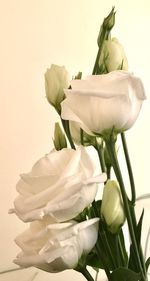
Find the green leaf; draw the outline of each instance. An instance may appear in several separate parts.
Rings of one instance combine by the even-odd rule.
[[[145,266],[146,264],[146,270],[147,272],[150,265],[150,256],[147,260]]]
[[[97,200],[99,201],[93,201],[92,205],[89,209],[89,213],[88,214],[89,218],[100,217],[100,213],[101,205],[102,200]]]
[[[137,244],[140,250],[141,241],[141,237],[142,225],[144,213],[144,208],[140,217],[139,221],[135,230],[135,232]],[[130,254],[129,263],[128,267],[133,270],[137,272],[138,272],[138,266],[136,264],[136,259],[133,247],[133,246],[131,243],[130,250]]]
[[[93,252],[89,254],[86,258],[86,264],[94,268],[99,268],[104,269],[102,262],[99,258],[96,253]],[[107,263],[109,266],[108,262],[109,262],[107,258]]]
[[[112,272],[110,279],[110,281],[139,281],[140,279],[140,273],[137,273],[131,270],[126,268],[121,267],[119,268],[118,268]]]
[[[142,213],[137,226],[136,236],[137,242],[137,244],[140,248],[141,241],[141,237],[142,225],[144,214],[144,208],[142,212]]]

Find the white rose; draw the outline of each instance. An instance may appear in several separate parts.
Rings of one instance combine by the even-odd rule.
[[[15,240],[17,244],[22,250],[22,251],[13,262],[23,267],[27,267],[34,266],[43,270],[50,272],[58,272],[67,269],[75,268],[77,266],[78,262],[82,255],[87,255],[91,250],[94,246],[97,240],[98,232],[98,225],[99,219],[95,218],[79,223],[73,221],[57,224],[49,224],[47,220],[37,221],[31,223],[30,228],[20,235]]]
[[[69,75],[64,66],[60,66],[52,64],[50,69],[47,69],[46,73],[45,74],[45,87],[47,100],[48,100],[50,104],[52,104],[59,112],[60,108],[60,104],[64,98],[65,96],[63,88],[68,88],[69,84]]]
[[[122,70],[128,70],[128,63],[125,52],[123,47],[116,38],[112,38],[114,39],[105,40],[103,46],[102,52],[100,56],[99,64],[100,68],[104,63],[104,68],[106,67],[107,72],[111,72],[111,71],[119,69],[119,67],[122,67]]]
[[[84,80],[72,80],[71,83],[72,90],[67,90],[65,91],[67,98],[61,103],[62,107],[62,118],[78,122],[83,129],[89,134],[103,134],[107,131],[112,129],[113,128],[118,132],[123,131],[129,129],[133,125],[137,118],[141,108],[142,103],[145,98],[144,90],[142,82],[138,77],[133,76],[133,74],[123,71],[114,71],[107,74],[99,75],[95,75],[89,76]]]
[[[17,190],[20,194],[14,202],[15,208],[9,212],[15,212],[18,216],[18,217],[24,221],[39,220],[48,215],[52,222],[59,222],[66,221],[75,217],[94,200],[97,192],[97,183],[106,181],[106,174],[95,177],[95,167],[85,148],[80,146],[75,150],[65,148],[59,151],[53,151],[41,159],[35,164],[30,172],[26,174],[22,174],[20,180],[17,185]]]

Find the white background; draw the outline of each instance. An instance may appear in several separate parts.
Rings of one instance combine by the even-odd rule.
[[[48,152],[52,147],[53,126],[57,117],[54,111],[46,101],[44,87],[44,74],[47,68],[53,63],[66,66],[71,75],[75,75],[79,71],[83,71],[84,75],[91,74],[97,51],[96,41],[100,25],[103,19],[110,11],[114,4],[117,10],[115,27],[112,35],[117,37],[124,46],[128,58],[130,70],[141,77],[144,81],[147,97],[138,120],[134,126],[127,134],[136,183],[138,195],[149,192],[150,133],[150,87],[149,83],[150,71],[150,0],[116,0],[112,1],[108,0],[18,0],[0,0],[0,60],[1,64],[0,71],[0,93],[1,97],[0,108],[1,119],[0,126],[0,210],[0,271],[14,266],[12,261],[19,250],[13,242],[15,236],[23,230],[25,225],[13,215],[8,215],[8,209],[13,206],[13,201],[16,195],[15,188],[20,173],[29,171],[35,161]],[[40,272],[34,280],[38,281],[71,279],[76,280],[85,280],[80,274],[71,271],[53,275]],[[0,281],[19,280],[26,281],[30,280],[36,270],[23,270],[15,273],[0,275]]]

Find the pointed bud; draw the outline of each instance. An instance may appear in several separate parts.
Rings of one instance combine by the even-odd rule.
[[[102,198],[101,213],[107,225],[110,232],[112,233],[116,233],[124,223],[125,219],[124,209],[123,206],[121,194],[120,189],[116,181],[108,180],[105,186],[104,187],[103,196]]]
[[[108,16],[104,19],[103,26],[105,29],[110,30],[112,29],[115,23],[115,13],[117,12],[114,11],[115,7],[112,7],[112,9]]]
[[[100,46],[101,45],[103,40],[108,38],[106,38],[107,36],[108,37],[110,32],[113,27],[115,23],[115,13],[117,12],[114,12],[114,8],[115,10],[114,6],[111,11],[107,17],[105,18],[104,19],[102,26],[101,26],[97,41],[99,48]],[[104,38],[104,34],[105,34],[105,38]]]
[[[58,122],[56,122],[55,124],[54,137],[54,141],[53,139],[54,145],[56,150],[60,150],[64,148],[67,148],[67,143],[66,138],[63,132],[62,131],[62,130]]]

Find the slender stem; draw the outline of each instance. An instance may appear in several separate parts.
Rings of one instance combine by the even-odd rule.
[[[69,142],[72,149],[76,149],[73,141],[72,138],[70,131],[69,125],[69,121],[67,120],[63,120],[61,117],[61,121],[65,132]]]
[[[131,201],[134,206],[136,199],[136,192],[134,180],[133,173],[132,169],[129,155],[126,141],[125,135],[124,131],[122,134],[121,132],[121,137],[124,151],[126,162],[129,176],[131,188],[132,197]]]
[[[95,281],[99,281],[98,280],[99,268],[96,272],[95,279]]]
[[[100,248],[98,242],[97,242],[95,246],[96,248],[97,254],[99,258],[100,259],[104,269],[107,276],[108,280],[110,279],[110,274],[111,276],[107,263],[105,263],[105,256],[104,258],[103,253]],[[101,241],[101,239],[98,239],[98,241]]]
[[[105,231],[103,231],[102,236],[102,240],[104,248],[107,254],[108,257],[109,255],[112,264],[113,266],[113,268],[117,268],[117,264],[116,259],[114,259],[111,249],[111,248],[108,241]]]
[[[131,189],[132,198],[131,199],[131,205],[130,209],[133,223],[134,231],[136,231],[137,227],[137,223],[135,213],[134,207],[136,199],[136,192],[134,179],[133,174],[131,163],[128,151],[127,144],[125,136],[125,132],[121,133],[122,144],[123,146],[126,162],[129,176]],[[141,261],[143,268],[143,269],[146,275],[146,270],[145,265],[143,253],[141,245],[139,245],[139,252]]]
[[[102,147],[98,144],[97,140],[96,139],[96,144],[95,148],[98,154],[99,159],[101,167],[102,172],[106,172],[106,168],[104,156],[104,151]]]
[[[82,128],[80,128],[80,137],[81,145],[85,146],[84,145],[84,132]]]
[[[23,268],[19,267],[17,268],[13,268],[7,269],[0,271],[0,274],[4,274],[16,271],[25,269]]]
[[[106,262],[105,261],[105,257],[103,253],[103,251],[101,251],[100,245],[99,245],[100,243],[103,248],[106,254],[107,255],[108,255],[107,250],[105,247],[105,242],[104,244],[103,238],[100,231],[98,231],[98,238],[95,246],[97,253],[98,256],[101,261],[102,264],[108,279],[108,281],[110,277],[110,273],[109,268]],[[92,216],[94,217],[97,217],[97,210],[95,205],[95,201],[93,201],[92,205],[93,209],[92,207],[92,214],[93,212]]]
[[[110,158],[112,161],[112,165],[114,169],[116,176],[120,185],[121,192],[124,205],[125,212],[128,224],[129,230],[130,235],[134,251],[138,265],[140,271],[142,275],[142,279],[146,281],[145,277],[141,263],[140,257],[139,253],[136,239],[135,235],[134,230],[132,219],[130,211],[129,204],[122,176],[118,161],[116,154],[115,148],[115,144],[114,142],[110,140],[106,140],[106,144],[110,157]]]
[[[125,259],[124,252],[121,241],[119,234],[118,237],[118,245],[121,259],[122,263],[122,265],[126,267],[127,265]]]
[[[94,281],[94,279],[87,269],[86,268],[86,267],[79,266],[77,269],[74,269],[77,271],[81,273],[82,273],[83,276],[89,281]]]
[[[100,56],[100,55],[102,48],[102,43],[100,48],[99,46],[98,52],[96,58],[96,59],[92,73],[92,75],[98,74],[97,73],[97,69]]]

